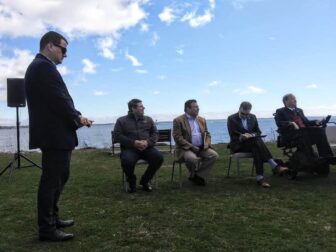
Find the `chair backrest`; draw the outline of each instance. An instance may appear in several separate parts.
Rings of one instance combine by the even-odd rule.
[[[155,145],[156,146],[169,146],[169,151],[171,154],[172,150],[172,140],[171,129],[161,129],[159,130],[158,131],[158,139]],[[111,137],[112,147],[111,145],[112,151],[112,155],[119,154],[120,152],[120,144],[119,143],[115,141],[114,131],[111,131]],[[161,148],[160,151],[167,151],[165,150]],[[119,150],[118,152],[116,152],[116,148],[118,148]]]
[[[120,144],[117,142],[116,142],[114,134],[114,133],[113,129],[111,132],[111,137],[112,147],[111,145],[112,151],[112,155],[115,155],[120,153],[120,148]],[[116,152],[116,148],[118,148],[119,150],[118,152]]]
[[[336,144],[336,126],[330,126],[326,127],[326,133],[329,144]]]
[[[157,146],[162,146],[169,145],[169,151],[171,154],[172,150],[172,138],[171,129],[159,129],[158,132],[158,139],[156,145]],[[160,151],[164,151],[166,150],[162,150]]]

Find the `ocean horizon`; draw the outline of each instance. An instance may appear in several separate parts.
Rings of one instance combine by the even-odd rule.
[[[89,148],[110,148],[112,144],[111,139],[111,132],[114,127],[114,123],[107,123],[102,124],[94,124],[89,128],[83,127],[77,130],[79,144],[76,149]],[[224,143],[228,143],[230,139],[227,128],[227,119],[208,119],[207,122],[208,130],[211,135],[213,144]],[[6,152],[13,153],[17,150],[16,141],[16,126],[2,126],[0,129],[0,152]],[[261,130],[266,137],[263,139],[267,142],[275,142],[277,137],[277,127],[273,118],[258,118],[259,126]],[[29,151],[29,132],[28,125],[20,126],[20,145],[22,151]],[[155,122],[158,129],[172,129],[173,125],[172,121]],[[321,119],[321,117],[309,117],[309,119]],[[332,117],[330,121],[336,121],[336,117]]]

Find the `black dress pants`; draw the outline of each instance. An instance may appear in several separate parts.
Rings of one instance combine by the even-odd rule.
[[[55,231],[56,227],[56,223],[58,220],[58,201],[64,187],[69,177],[69,172],[71,156],[72,150],[43,149],[42,150],[42,172],[39,185],[38,192],[38,220],[39,230],[40,234],[47,233]]]
[[[134,184],[136,179],[134,173],[135,165],[139,159],[143,159],[148,162],[148,166],[146,170],[141,179],[141,182],[148,183],[153,177],[156,171],[159,169],[163,162],[163,155],[158,150],[153,147],[150,147],[142,151],[135,149],[123,149],[121,153],[121,165],[125,173],[127,178],[130,183]]]
[[[240,148],[235,152],[252,152],[253,158],[254,158],[254,162],[256,169],[256,175],[263,175],[264,173],[263,164],[264,162],[268,162],[268,160],[272,158],[272,156],[267,147],[263,141],[260,137],[255,137],[248,139],[240,143]]]
[[[301,147],[305,148],[309,147],[315,143],[320,157],[332,157],[333,153],[327,139],[325,128],[311,127],[313,128],[303,128],[299,130],[292,130],[284,134],[284,141],[288,141],[293,139],[297,139],[303,146]]]

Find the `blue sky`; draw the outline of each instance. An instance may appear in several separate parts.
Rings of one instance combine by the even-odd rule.
[[[335,89],[336,79],[336,1],[332,0],[204,0],[192,1],[116,0],[94,1],[0,0],[0,125],[14,124],[15,110],[6,106],[6,79],[10,77],[23,77],[27,67],[37,52],[40,36],[49,30],[55,30],[63,34],[69,39],[68,56],[59,68],[78,109],[85,115],[99,123],[114,122],[116,118],[126,113],[128,100],[136,97],[142,99],[146,109],[145,113],[160,121],[169,120],[182,113],[185,100],[192,98],[198,99],[201,115],[209,119],[225,118],[236,111],[241,101],[247,100],[253,103],[253,112],[259,117],[271,117],[275,109],[282,106],[281,98],[285,93],[292,92],[297,96],[299,106],[309,115],[323,116],[336,113]],[[27,124],[27,108],[22,108],[21,115],[23,124]]]

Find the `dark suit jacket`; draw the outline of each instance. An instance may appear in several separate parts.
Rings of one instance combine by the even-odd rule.
[[[57,69],[55,64],[41,54],[37,54],[35,58],[29,66],[26,72],[25,79],[25,85],[29,116],[29,148],[54,149],[72,150],[78,143],[76,129],[80,126],[79,119],[80,112],[75,109],[73,101],[61,76]]]
[[[185,114],[174,119],[173,124],[173,135],[176,146],[176,155],[177,159],[182,159],[184,155],[184,152],[188,150],[193,146],[192,143],[192,135],[190,125],[188,119]],[[205,143],[202,143],[207,146],[211,147],[211,136],[209,132],[208,131],[206,121],[205,119],[199,116],[198,115],[196,119],[197,121],[201,131],[203,142],[205,138]]]
[[[240,116],[239,118],[239,113],[235,113],[235,114],[229,116],[227,120],[227,125],[230,137],[230,142],[229,147],[232,153],[234,153],[238,151],[241,147],[240,135],[246,133],[254,134],[256,135],[260,135],[261,133],[256,116],[254,114],[250,114],[247,120],[248,130],[244,129]]]
[[[275,120],[277,125],[279,129],[279,133],[285,133],[294,129],[290,123],[293,122],[294,111],[286,107],[284,107],[276,110],[275,116]],[[300,117],[305,125],[306,126],[315,126],[316,122],[316,120],[308,120],[308,119],[304,114],[303,110],[299,108],[295,108],[297,113]]]

